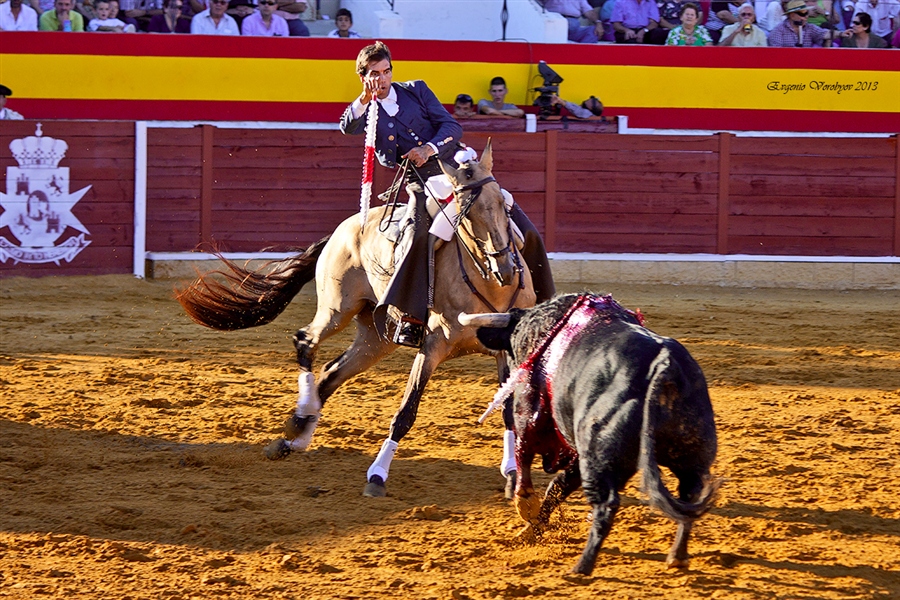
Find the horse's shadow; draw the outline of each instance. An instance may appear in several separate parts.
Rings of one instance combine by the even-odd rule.
[[[495,469],[441,459],[404,459],[401,453],[391,474],[392,495],[381,499],[362,498],[363,474],[371,457],[355,449],[321,446],[279,462],[265,460],[261,446],[245,443],[197,444],[91,430],[45,429],[25,423],[0,419],[0,506],[0,531],[11,533],[81,535],[96,539],[195,546],[221,550],[254,551],[272,544],[314,544],[319,540],[349,535],[387,524],[397,525],[410,518],[462,520],[465,506],[503,502],[503,480]],[[420,507],[435,505],[437,510],[422,517]]]

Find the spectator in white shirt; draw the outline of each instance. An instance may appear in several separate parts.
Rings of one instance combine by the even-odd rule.
[[[191,22],[191,34],[222,35],[241,35],[235,19],[226,13],[229,2],[228,0],[210,0],[209,8],[195,15]]]
[[[10,0],[0,5],[0,31],[38,31],[38,14],[31,6],[24,4],[22,0]]]

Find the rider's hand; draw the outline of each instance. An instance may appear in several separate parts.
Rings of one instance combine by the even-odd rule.
[[[421,167],[434,152],[431,146],[426,145],[414,148],[401,157],[404,158],[409,158],[416,167]]]
[[[377,96],[378,85],[378,81],[379,80],[367,77],[362,77],[363,91],[359,97],[359,104],[366,105],[371,101],[373,97]]]

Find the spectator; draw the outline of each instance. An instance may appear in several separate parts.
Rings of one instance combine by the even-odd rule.
[[[731,24],[738,22],[738,17],[739,5],[745,0],[732,0],[728,1],[711,2],[710,13],[707,19],[706,27],[714,43],[718,44],[725,26]]]
[[[834,10],[834,4],[832,0],[806,0],[809,13],[808,23],[824,28],[830,28],[841,22],[841,10]]]
[[[148,26],[148,31],[154,33],[190,33],[190,19],[183,17],[182,15],[184,3],[189,0],[164,0],[163,5],[163,13],[159,15],[154,15],[150,20]]]
[[[491,79],[489,90],[492,100],[481,99],[478,103],[478,110],[479,114],[519,118],[524,117],[524,111],[513,104],[505,103],[505,97],[508,92],[504,78],[498,76]]]
[[[239,31],[243,31],[243,21],[248,17],[256,12],[256,4],[257,0],[230,0],[226,13],[233,17],[238,26]]]
[[[131,24],[138,30],[138,23],[136,19],[127,16],[126,11],[121,10],[119,0],[108,0],[110,5],[110,15],[111,15],[127,24]],[[135,0],[129,0],[133,3]]]
[[[97,18],[91,20],[88,25],[88,31],[95,32],[128,32],[132,33],[136,31],[133,25],[127,25],[119,19],[110,17],[110,5],[108,0],[97,0],[94,7],[97,15]]]
[[[475,110],[473,99],[469,94],[459,94],[456,99],[454,106],[454,111],[453,116],[456,118],[464,118],[473,117],[477,114]]]
[[[688,2],[683,5],[679,16],[681,24],[673,29],[669,32],[666,41],[666,46],[711,46],[713,43],[710,34],[704,26],[698,24],[700,11],[698,5],[692,2]]]
[[[74,4],[73,0],[55,0],[54,9],[45,11],[39,18],[39,31],[61,31],[84,32],[84,21],[82,15],[74,10]]]
[[[30,0],[30,5],[36,12],[40,16],[45,12],[54,8],[55,4],[55,0]]]
[[[723,29],[720,44],[722,46],[749,47],[763,47],[767,46],[767,33],[755,24],[755,9],[748,1],[740,6],[738,16],[741,22],[728,25]]]
[[[769,32],[780,24],[785,19],[784,10],[784,5],[787,0],[758,0],[756,4],[755,11],[757,15],[757,23],[764,31]]]
[[[278,0],[278,9],[276,13],[287,21],[290,36],[310,37],[310,33],[307,27],[300,18],[301,14],[307,10],[307,4],[306,0]]]
[[[351,11],[342,7],[336,13],[335,19],[336,29],[330,31],[327,37],[335,37],[355,39],[361,38],[361,36],[355,31],[351,29],[353,23]]]
[[[140,30],[145,31],[149,31],[149,22],[155,16],[163,14],[163,0],[127,0],[122,3],[126,18],[135,20],[133,21],[138,24]],[[126,20],[119,16],[122,21]]]
[[[679,0],[657,0],[657,6],[660,17],[659,26],[650,31],[649,39],[649,43],[659,45],[665,45],[669,32],[681,24],[680,17],[681,10],[683,3]]]
[[[544,0],[542,4],[546,11],[558,13],[565,18],[568,24],[568,30],[567,39],[572,42],[583,43],[596,43],[604,36],[604,29],[599,17],[599,11],[591,7],[587,0]],[[581,16],[589,21],[591,25],[581,25]]]
[[[241,34],[247,36],[265,36],[288,37],[289,33],[287,21],[281,16],[274,14],[277,6],[277,0],[259,0],[258,7],[258,11],[246,17],[241,24]]]
[[[0,31],[38,31],[38,15],[34,8],[26,4],[23,4],[23,0],[10,0],[0,5]]]
[[[872,20],[871,31],[872,34],[882,37],[886,42],[890,43],[893,33],[900,25],[900,4],[895,0],[861,0],[856,3],[854,11],[854,15],[864,12],[868,14]]]
[[[11,89],[4,85],[0,84],[0,120],[22,120],[23,116],[19,113],[6,107],[7,96],[8,97],[12,95]]]
[[[81,14],[86,24],[89,24],[90,21],[97,18],[96,11],[94,5],[94,0],[75,0],[74,10]]]
[[[845,31],[842,35],[844,38],[841,42],[841,48],[887,48],[888,46],[884,39],[876,35],[871,35],[871,29],[872,21],[871,16],[864,12],[856,13],[851,22],[851,29]]]
[[[791,0],[786,4],[785,11],[787,18],[771,31],[768,36],[768,45],[772,47],[805,47],[822,46],[825,41],[831,39],[831,33],[819,27],[807,24],[808,12],[805,0]]]
[[[603,103],[593,95],[579,105],[570,102],[563,99],[556,94],[552,94],[551,103],[554,113],[560,114],[560,108],[564,108],[570,114],[576,118],[581,119],[586,119],[592,116],[601,116],[603,111]]]
[[[655,0],[616,0],[610,19],[614,29],[614,35],[616,43],[649,43],[648,32],[656,28],[660,18],[658,8]]]
[[[210,0],[210,7],[202,11],[194,16],[191,23],[191,34],[198,34],[221,35],[239,35],[239,30],[236,21],[229,15],[225,13],[228,6],[228,0]]]

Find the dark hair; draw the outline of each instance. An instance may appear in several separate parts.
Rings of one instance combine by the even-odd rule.
[[[589,98],[582,102],[581,106],[589,110],[596,116],[601,116],[603,111],[603,105],[601,101],[592,94]]]
[[[872,18],[868,13],[860,12],[855,15],[855,17],[859,18],[861,25],[865,28],[867,32],[871,31]]]
[[[169,6],[176,0],[163,0],[163,8],[169,8]]]
[[[699,19],[701,13],[700,6],[693,2],[685,2],[681,7],[678,14],[680,19],[683,15],[685,10],[689,8],[693,8],[695,12]]]
[[[344,16],[348,17],[351,22],[351,24],[353,20],[351,11],[345,8],[342,8],[338,9],[335,16],[335,20],[340,17]]]
[[[387,46],[381,41],[376,42],[363,48],[359,53],[356,62],[356,70],[359,75],[365,76],[368,71],[368,66],[370,62],[379,62],[386,59],[392,67],[390,51]]]
[[[505,86],[506,88],[506,83],[503,77],[498,76],[491,79],[490,86],[501,85]]]
[[[466,94],[459,94],[456,98],[456,102],[460,102],[474,104],[473,98],[470,95]]]

